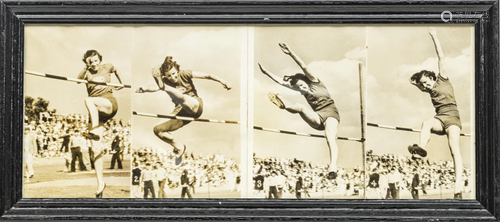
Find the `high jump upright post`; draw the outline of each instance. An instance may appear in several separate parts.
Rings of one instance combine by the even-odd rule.
[[[365,147],[366,135],[366,129],[367,125],[365,109],[366,105],[365,96],[366,98],[366,88],[365,86],[366,82],[365,75],[362,62],[358,64],[359,71],[360,91],[359,89],[360,95],[360,109],[361,131],[361,137],[362,151],[362,155],[363,161],[362,159],[364,175],[363,182],[364,180],[364,185],[366,185],[366,177],[368,174],[366,166],[366,151]],[[364,196],[366,199],[366,188],[364,191]]]

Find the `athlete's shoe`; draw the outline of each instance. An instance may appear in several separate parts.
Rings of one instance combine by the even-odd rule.
[[[100,192],[96,192],[96,198],[103,198],[103,194],[104,190],[106,187],[106,183],[105,183],[103,188]]]
[[[459,193],[455,193],[454,195],[454,199],[464,199],[462,197],[462,193],[461,192]]]
[[[327,179],[332,180],[337,178],[337,172],[334,171],[330,171],[327,175]]]
[[[84,137],[91,140],[98,141],[100,138],[100,136],[90,132],[83,132],[82,135]]]
[[[184,147],[181,153],[180,154],[180,149],[174,148],[174,152],[173,150],[174,154],[176,154],[177,155],[175,159],[175,164],[177,165],[181,164],[182,160],[182,158],[186,150],[186,146],[184,144]]]
[[[272,92],[271,91],[268,95],[270,101],[281,109],[284,109],[285,107],[284,103],[282,101],[278,96],[278,94]]]
[[[418,146],[417,144],[413,144],[413,145],[408,146],[408,151],[413,155],[412,158],[422,158],[427,156],[427,151],[424,149]]]

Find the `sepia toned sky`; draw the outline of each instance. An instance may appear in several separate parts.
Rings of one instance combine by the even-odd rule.
[[[117,26],[53,25],[25,25],[25,70],[52,74],[67,77],[76,78],[85,65],[82,60],[84,53],[90,49],[96,49],[103,57],[103,63],[112,63],[119,72],[123,82],[131,85],[133,48],[130,46],[133,39],[133,28]],[[87,93],[85,85],[71,82],[52,79],[29,75],[25,75],[25,95],[36,98],[41,97],[49,101],[49,110],[56,109],[58,114],[88,114],[84,104]],[[130,120],[130,89],[123,89],[114,93],[120,107],[114,119]],[[112,76],[111,82],[118,83],[116,79]]]

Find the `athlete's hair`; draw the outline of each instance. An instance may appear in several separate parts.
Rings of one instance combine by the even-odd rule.
[[[166,56],[166,57],[160,68],[160,70],[161,74],[165,74],[164,73],[169,71],[173,68],[176,68],[177,71],[180,71],[180,65],[175,61],[173,61],[173,57],[171,56]]]
[[[296,74],[289,76],[285,75],[283,78],[284,81],[290,81],[291,86],[296,86],[298,80],[302,80],[309,85],[311,84],[311,81],[305,74],[301,73],[296,73]]]
[[[83,57],[82,61],[86,64],[87,63],[86,60],[88,57],[92,57],[96,55],[97,55],[100,61],[102,61],[102,56],[97,50],[93,50],[93,49],[91,50],[87,50],[83,56]]]
[[[421,71],[416,73],[412,75],[411,80],[417,82],[415,83],[420,83],[422,77],[425,76],[429,78],[434,81],[436,81],[437,77],[435,73],[431,71],[423,70]]]

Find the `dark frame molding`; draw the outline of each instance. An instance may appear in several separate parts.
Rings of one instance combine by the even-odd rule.
[[[97,220],[119,220],[123,219],[146,220],[234,220],[238,219],[269,220],[403,221],[497,221],[500,217],[500,159],[500,115],[499,34],[499,0],[438,0],[376,1],[360,0],[345,1],[337,0],[294,0],[282,1],[260,0],[249,1],[223,0],[210,1],[180,0],[167,1],[153,0],[122,1],[118,0],[83,1],[73,0],[46,1],[24,0],[3,0],[0,4],[0,70],[0,201],[0,219],[39,220],[63,219],[68,220],[92,219]],[[338,24],[410,24],[427,23],[442,24],[441,11],[453,11],[455,18],[475,25],[476,51],[475,75],[476,131],[476,161],[477,183],[476,200],[273,200],[239,199],[152,200],[138,199],[32,199],[22,198],[22,153],[24,24],[44,23],[61,24],[77,23],[100,24],[202,23],[239,24],[329,23]]]

